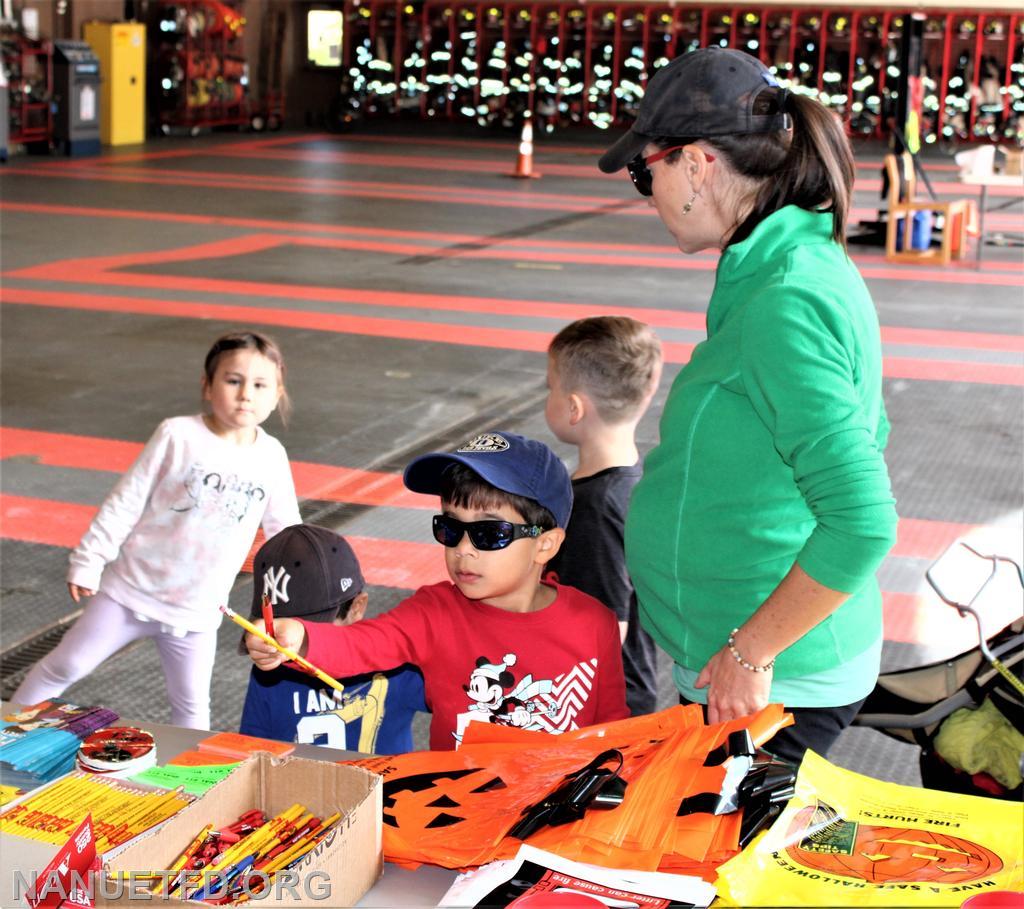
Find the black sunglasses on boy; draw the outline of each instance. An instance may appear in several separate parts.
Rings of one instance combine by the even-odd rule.
[[[514,541],[523,538],[536,538],[544,532],[544,528],[537,525],[517,524],[501,520],[485,520],[470,522],[463,522],[448,515],[441,514],[433,516],[433,534],[436,541],[449,548],[455,548],[467,531],[473,547],[482,551],[492,551],[504,549]]]

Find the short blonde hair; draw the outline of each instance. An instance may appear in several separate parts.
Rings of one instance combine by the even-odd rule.
[[[626,316],[596,316],[578,320],[564,327],[549,344],[548,352],[564,389],[569,392],[581,390],[591,398],[602,420],[612,424],[621,423],[638,417],[649,400],[662,358],[661,344],[649,326]]]

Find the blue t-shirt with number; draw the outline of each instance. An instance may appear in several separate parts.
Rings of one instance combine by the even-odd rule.
[[[339,680],[345,691],[337,693],[306,674],[284,666],[268,672],[253,667],[251,673],[240,725],[240,733],[276,740],[321,745],[365,753],[388,754],[404,753],[413,750],[411,725],[415,712],[427,710],[422,675],[411,666]]]

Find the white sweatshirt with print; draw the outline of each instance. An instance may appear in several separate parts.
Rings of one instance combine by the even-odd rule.
[[[284,446],[258,427],[255,443],[240,447],[212,433],[199,415],[170,418],[162,422],[133,465],[109,494],[70,559],[69,582],[88,589],[100,590],[137,614],[177,630],[206,631],[217,628],[222,618],[219,608],[225,602],[261,524],[268,539],[284,527],[301,522],[292,476]]]

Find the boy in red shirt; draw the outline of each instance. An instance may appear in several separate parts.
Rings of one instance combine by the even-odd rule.
[[[404,482],[411,491],[440,495],[442,512],[433,518],[433,537],[445,546],[445,561],[451,581],[423,587],[388,613],[344,628],[285,619],[275,623],[276,638],[334,677],[388,669],[407,663],[419,666],[424,677],[427,705],[431,709],[430,748],[437,751],[456,747],[470,721],[494,722],[556,733],[627,717],[618,624],[613,613],[587,594],[541,578],[545,568],[561,546],[572,505],[571,482],[563,464],[546,445],[509,432],[496,431],[478,436],[451,453],[432,453],[416,459],[405,469]],[[263,670],[281,665],[282,655],[251,634],[245,640],[253,661]]]

